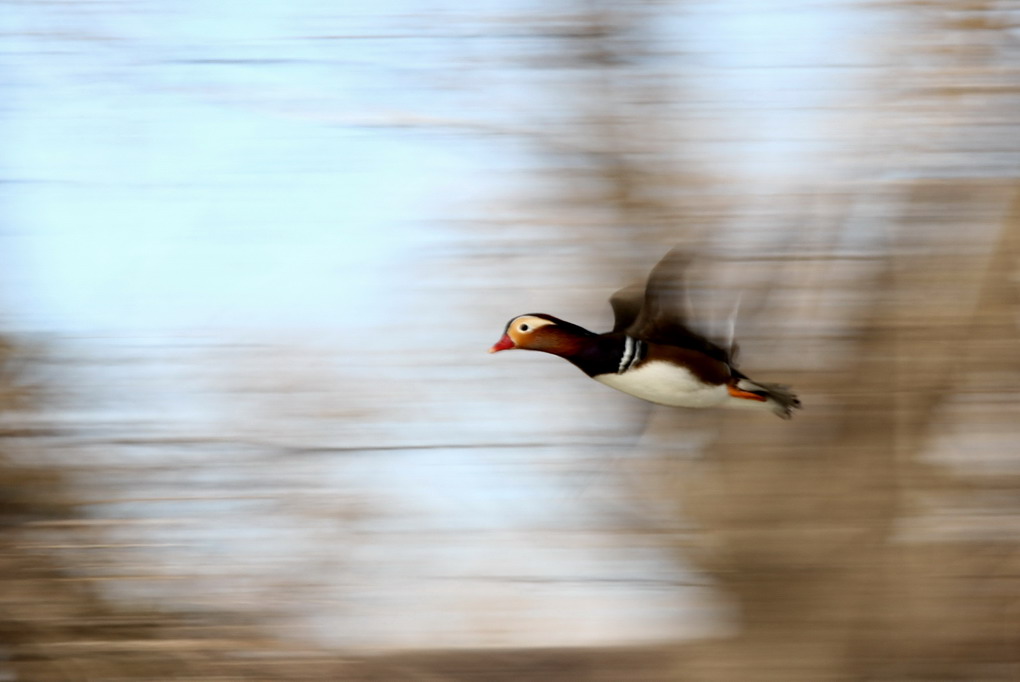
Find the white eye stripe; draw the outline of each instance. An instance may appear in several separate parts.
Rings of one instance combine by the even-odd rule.
[[[530,333],[534,332],[540,328],[545,326],[555,324],[551,321],[542,318],[523,316],[512,321],[509,326],[510,330],[516,333]]]

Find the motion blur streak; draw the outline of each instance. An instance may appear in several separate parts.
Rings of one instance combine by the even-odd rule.
[[[121,0],[73,3],[0,1],[6,21],[0,94],[4,150],[0,164],[0,411],[0,680],[652,680],[816,682],[831,680],[1016,680],[1020,673],[1020,346],[1016,335],[1020,309],[1020,9],[1008,0],[851,2],[545,0],[221,3]],[[693,253],[691,307],[707,327],[718,328],[739,298],[743,368],[757,379],[792,383],[806,406],[791,423],[755,413],[652,409],[539,354],[486,354],[494,336],[511,315],[540,310],[600,331],[610,325],[609,293],[639,279],[674,245]]]

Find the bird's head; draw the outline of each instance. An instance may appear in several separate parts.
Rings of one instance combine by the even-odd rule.
[[[501,338],[490,349],[490,353],[512,349],[536,350],[565,356],[576,352],[582,339],[595,335],[582,328],[549,315],[535,313],[515,317],[509,321]]]

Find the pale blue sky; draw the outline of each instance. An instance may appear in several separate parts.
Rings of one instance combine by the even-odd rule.
[[[442,239],[440,224],[464,197],[500,196],[494,171],[542,163],[501,140],[444,129],[440,122],[527,126],[528,111],[550,111],[549,92],[528,86],[535,69],[504,68],[483,84],[457,89],[457,69],[469,58],[528,48],[521,24],[504,30],[514,38],[485,39],[484,31],[502,29],[474,17],[554,8],[522,2],[493,2],[467,10],[458,3],[325,3],[309,0],[302,3],[242,3],[184,7],[162,2],[131,2],[97,8],[16,3],[5,7],[8,30],[3,120],[2,197],[5,312],[15,327],[80,333],[128,331],[165,332],[331,325],[338,319],[384,316],[404,285],[394,279],[430,240]],[[824,152],[828,121],[813,108],[831,103],[827,66],[866,65],[866,50],[848,51],[868,15],[844,6],[784,4],[781,12],[764,3],[694,4],[659,26],[664,42],[673,38],[696,67],[686,76],[703,95],[687,107],[712,119],[709,157],[733,171],[768,174]],[[348,40],[325,39],[337,35],[367,36]],[[380,41],[379,35],[412,36]]]

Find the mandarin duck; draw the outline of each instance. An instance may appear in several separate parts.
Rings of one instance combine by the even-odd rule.
[[[752,381],[735,367],[736,345],[731,342],[726,348],[689,328],[675,302],[681,290],[676,270],[686,261],[671,251],[650,273],[646,286],[621,289],[609,299],[616,319],[612,331],[598,334],[548,314],[532,313],[515,317],[508,322],[502,336],[490,349],[490,353],[513,349],[535,350],[560,356],[600,383],[646,401],[666,406],[695,408],[736,407],[770,411],[784,419],[790,419],[793,410],[802,407],[798,397],[785,385]]]

